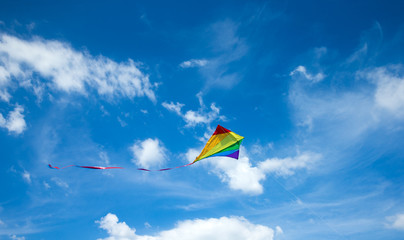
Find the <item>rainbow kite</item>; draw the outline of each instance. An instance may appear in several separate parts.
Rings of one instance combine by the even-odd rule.
[[[228,157],[238,159],[239,155],[239,150],[241,143],[244,138],[241,136],[219,125],[218,125],[215,131],[208,141],[200,154],[196,158],[194,161],[188,164],[180,166],[155,170],[151,170],[142,168],[138,168],[137,170],[148,171],[164,171],[189,166],[203,159],[210,157]],[[69,167],[77,167],[91,169],[122,169],[122,167],[111,167],[89,166],[71,165],[61,168],[48,164],[49,167],[53,169],[61,169]]]
[[[239,155],[239,150],[241,143],[244,138],[241,136],[219,125],[218,125],[215,131],[208,141],[204,148],[200,154],[193,162],[194,163],[201,160],[205,158],[218,156],[227,157],[238,159]]]

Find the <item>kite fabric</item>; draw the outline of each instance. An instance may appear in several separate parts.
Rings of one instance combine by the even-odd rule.
[[[146,171],[165,171],[184,167],[189,166],[203,159],[211,157],[228,157],[238,159],[239,155],[239,149],[241,144],[244,137],[241,136],[219,125],[218,125],[215,131],[206,144],[199,156],[192,162],[188,164],[180,166],[155,170],[151,170],[143,168],[137,168],[137,170]],[[61,168],[48,164],[49,167],[53,169],[62,169],[70,167],[75,167],[91,169],[98,169],[102,170],[109,169],[124,169],[121,167],[111,167],[89,166],[71,165]]]

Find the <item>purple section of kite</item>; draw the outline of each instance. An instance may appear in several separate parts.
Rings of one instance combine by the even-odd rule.
[[[239,150],[235,151],[234,153],[227,155],[227,157],[238,159],[239,157]]]

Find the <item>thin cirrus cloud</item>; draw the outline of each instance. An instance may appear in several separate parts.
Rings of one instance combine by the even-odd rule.
[[[47,40],[37,37],[30,40],[26,40],[3,33],[0,37],[0,85],[3,89],[0,93],[1,100],[9,101],[12,96],[6,88],[13,84],[12,82],[16,79],[20,87],[31,89],[38,95],[44,92],[47,87],[69,93],[76,93],[87,95],[92,89],[96,90],[99,95],[111,99],[117,97],[125,97],[130,98],[147,96],[151,101],[156,101],[156,97],[154,91],[156,85],[150,82],[148,76],[141,72],[134,61],[130,59],[126,62],[116,62],[104,56],[93,56],[86,52],[80,52],[73,49],[69,44],[54,40]],[[37,80],[34,74],[38,74],[44,81]]]
[[[354,72],[351,76],[361,80],[366,87],[351,90],[339,89],[330,90],[326,89],[314,89],[310,86],[299,81],[295,81],[291,86],[289,94],[289,99],[293,107],[295,120],[298,126],[306,126],[310,131],[322,129],[331,128],[339,131],[333,131],[333,135],[327,136],[333,139],[340,137],[346,139],[355,139],[371,128],[381,126],[386,119],[402,119],[404,116],[404,67],[401,65],[388,65],[375,68],[360,69]]]
[[[141,235],[136,235],[136,229],[130,227],[124,222],[119,222],[118,218],[115,214],[109,213],[98,221],[95,222],[99,224],[99,228],[106,230],[109,236],[103,240],[172,240],[176,239],[199,240],[211,239],[214,240],[224,239],[241,240],[247,239],[254,240],[270,240],[274,238],[274,230],[266,226],[252,223],[243,217],[227,217],[203,219],[198,219],[181,221],[177,223],[175,228],[157,233],[155,236]]]
[[[210,38],[206,43],[207,50],[209,48],[211,58],[205,59],[191,59],[178,64],[182,68],[198,68],[198,72],[205,79],[205,85],[202,91],[206,91],[211,88],[220,88],[229,89],[236,85],[242,78],[243,72],[239,70],[232,70],[230,66],[236,62],[241,60],[248,54],[248,46],[246,40],[240,37],[239,32],[240,23],[239,24],[228,19],[227,20],[219,21],[209,26],[206,30],[207,34]]]

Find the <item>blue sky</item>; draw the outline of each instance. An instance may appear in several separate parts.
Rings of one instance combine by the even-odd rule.
[[[404,149],[404,22],[402,1],[168,1],[14,1],[3,0],[0,4],[0,180],[2,192],[0,196],[0,239],[145,239],[150,240],[199,239],[402,239],[404,232]],[[142,172],[135,169],[141,167],[154,169],[183,165],[194,160],[218,124],[245,137],[239,159],[219,158],[206,159],[188,167],[164,172]],[[119,166],[125,169],[95,170],[75,168],[53,170],[46,167],[49,163],[60,167],[70,165]]]

